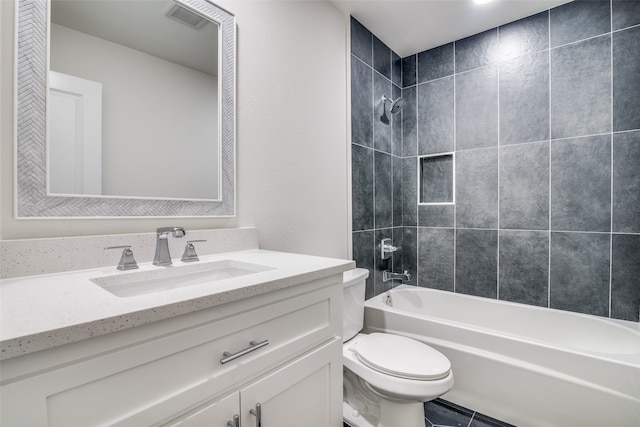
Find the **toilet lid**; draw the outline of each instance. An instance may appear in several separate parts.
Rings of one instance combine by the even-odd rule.
[[[362,335],[353,348],[356,356],[361,362],[373,369],[396,377],[419,380],[435,380],[443,378],[449,374],[451,367],[449,360],[441,353],[425,344],[406,337],[383,333],[373,333],[366,335]]]

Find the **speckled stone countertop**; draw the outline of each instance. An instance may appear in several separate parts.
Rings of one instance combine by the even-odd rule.
[[[260,250],[252,250],[202,256],[199,263],[228,260],[267,266],[273,269],[236,277],[143,295],[128,297],[117,297],[90,280],[102,277],[131,274],[133,271],[119,271],[112,267],[0,280],[0,360],[6,359],[161,320],[281,289],[337,274],[356,267],[353,261]],[[175,260],[172,267],[158,267],[150,263],[140,264],[140,270],[134,270],[151,276],[153,272],[195,265]],[[116,277],[107,279],[118,281]]]

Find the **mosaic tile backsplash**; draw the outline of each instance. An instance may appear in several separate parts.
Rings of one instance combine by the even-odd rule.
[[[640,1],[578,0],[550,10],[401,59],[355,19],[351,21],[353,253],[357,264],[373,272],[367,282],[367,298],[382,292],[399,282],[382,283],[381,270],[411,271],[411,284],[492,298],[634,321],[640,320],[640,51]],[[455,152],[455,205],[418,204],[418,157],[445,152]],[[380,260],[379,240],[389,236],[401,249],[389,262]],[[408,101],[400,114],[389,114],[380,101],[383,94],[394,99],[401,95]]]

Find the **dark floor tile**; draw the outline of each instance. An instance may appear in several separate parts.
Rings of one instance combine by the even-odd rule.
[[[545,307],[548,306],[549,238],[549,232],[533,231],[513,231],[501,230],[499,237],[499,299],[502,300]]]
[[[360,59],[368,65],[372,65],[372,33],[358,21],[351,16],[350,24],[351,26],[351,53]]]
[[[473,418],[468,427],[517,427],[512,425],[479,413],[475,413]]]
[[[565,46],[551,51],[551,82],[550,86],[551,106],[551,135],[553,139],[605,133],[611,131],[611,37],[608,35]]]
[[[613,134],[613,232],[640,233],[640,131]]]
[[[418,266],[418,285],[424,287],[452,291],[454,290],[454,230],[441,228],[418,228],[418,251],[419,255]]]
[[[619,319],[639,322],[640,300],[640,235],[613,235],[612,248],[611,300],[611,317]]]
[[[522,56],[500,64],[499,88],[500,94],[500,145],[526,142],[540,141],[549,139],[549,60],[548,51],[534,54]]]
[[[448,43],[448,44],[424,51],[418,54],[418,83],[422,83],[447,76],[453,75],[454,71],[454,54],[453,43]]]
[[[611,160],[610,135],[597,136],[557,141],[551,142],[551,204],[551,229],[561,231],[598,231],[603,232],[610,231],[611,215]]]
[[[351,137],[353,142],[369,147],[373,147],[373,72],[371,68],[364,64],[352,55],[351,60],[351,117],[352,132]]]
[[[612,19],[613,27],[613,31],[629,27],[635,25],[640,24],[640,1],[636,0],[612,0],[612,10],[613,14]]]
[[[575,0],[550,10],[550,33],[551,47],[554,47],[603,34],[611,31],[610,5],[609,0]]]
[[[500,228],[532,230],[544,230],[549,228],[549,142],[537,143],[500,147]]]
[[[456,236],[456,257],[455,288],[456,292],[490,298],[497,298],[497,258],[498,232],[494,230],[483,230],[457,229]]]
[[[455,73],[461,73],[473,69],[486,66],[497,62],[497,49],[498,43],[497,28],[496,28],[459,40],[455,42]]]
[[[467,427],[473,415],[473,411],[447,401],[440,399],[436,399],[436,400],[425,402],[425,417],[432,425],[443,426]]]
[[[498,228],[498,151],[497,147],[484,149],[456,152],[456,169],[455,173],[456,187],[456,223],[457,227],[476,228]]]
[[[452,76],[418,85],[418,153],[422,155],[454,151],[454,78]]]
[[[391,51],[389,47],[380,40],[374,35],[373,38],[373,68],[385,77],[390,80],[391,78]]]
[[[374,179],[375,217],[374,224],[375,228],[384,228],[393,226],[392,195],[392,178],[393,174],[392,165],[392,159],[390,155],[375,150],[374,155]]]
[[[374,225],[374,197],[373,190],[374,168],[373,150],[358,145],[352,144],[352,225],[354,231],[373,229]]]
[[[532,53],[548,49],[549,45],[549,39],[548,10],[534,15],[499,27],[499,56],[500,60],[505,60]]]
[[[411,55],[402,59],[402,84],[403,88],[415,85],[417,77],[417,55]]]
[[[613,33],[613,121],[614,131],[640,129],[640,26]]]
[[[558,309],[603,316],[609,316],[609,282],[610,260],[610,234],[588,233],[564,233],[552,232],[550,248],[551,259],[550,264],[550,307]]]
[[[482,68],[461,74],[456,74],[455,79],[456,90],[455,88],[456,146],[457,150],[487,147],[498,145],[498,68]]]

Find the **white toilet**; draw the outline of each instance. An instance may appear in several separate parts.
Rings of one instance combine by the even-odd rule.
[[[344,273],[343,365],[343,419],[353,427],[425,427],[423,402],[435,399],[450,390],[454,383],[450,362],[443,354],[425,344],[409,338],[387,333],[378,333],[366,334],[360,333],[363,327],[364,315],[365,281],[369,274],[368,270],[358,268]]]

